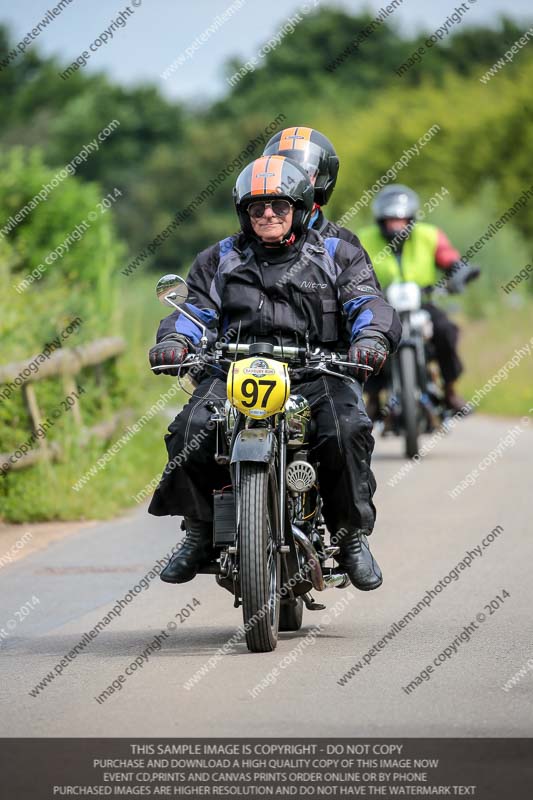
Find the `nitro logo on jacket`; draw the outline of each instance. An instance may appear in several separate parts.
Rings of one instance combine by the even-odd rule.
[[[328,284],[324,283],[318,283],[307,281],[304,280],[300,285],[301,288],[310,289],[326,289]]]

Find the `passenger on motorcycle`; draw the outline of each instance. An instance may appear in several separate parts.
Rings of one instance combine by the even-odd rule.
[[[266,145],[263,155],[282,155],[301,164],[309,175],[314,188],[314,203],[309,226],[325,237],[338,237],[362,249],[366,259],[369,273],[380,289],[371,261],[355,233],[327,219],[322,209],[330,199],[336,184],[340,162],[332,143],[326,136],[313,128],[299,126],[284,129],[273,136]]]
[[[333,351],[345,347],[353,363],[363,363],[378,373],[388,354],[396,348],[401,334],[398,316],[365,271],[365,255],[361,249],[336,237],[324,237],[308,227],[313,207],[313,186],[302,166],[282,156],[261,157],[246,167],[238,177],[234,191],[234,201],[242,231],[210,247],[197,256],[188,274],[188,310],[208,327],[213,340],[238,330],[240,343],[266,341],[280,345],[303,345]],[[325,522],[335,544],[341,547],[337,559],[356,587],[365,591],[381,586],[382,574],[368,547],[367,536],[372,532],[376,513],[372,498],[376,484],[369,465],[373,448],[372,427],[362,400],[362,385],[367,373],[354,367],[357,384],[349,384],[340,377],[302,373],[292,388],[309,400],[315,425],[310,454],[320,462],[319,478]],[[226,399],[225,381],[217,374],[203,375],[190,400],[169,427],[166,443],[171,468],[164,472],[148,510],[155,515],[183,515],[186,537],[160,576],[167,582],[182,583],[192,579],[212,555],[213,491],[230,483],[228,468],[214,463],[215,432],[208,427],[211,401]],[[174,364],[176,368],[199,341],[200,330],[177,310],[162,321],[149,356],[151,366]],[[200,440],[202,445],[192,450],[189,443]]]
[[[370,254],[377,275],[384,290],[394,281],[403,280],[415,282],[423,289],[429,290],[439,281],[439,270],[446,278],[444,285],[450,293],[460,293],[467,282],[477,277],[479,270],[464,263],[459,253],[452,245],[444,233],[436,226],[418,221],[416,217],[420,204],[418,195],[408,187],[398,184],[388,186],[377,195],[373,204],[373,212],[376,224],[359,230],[361,241]],[[426,301],[422,306],[430,315],[433,326],[433,346],[444,384],[445,401],[451,410],[458,412],[464,408],[465,402],[456,392],[456,381],[464,370],[457,350],[459,330],[443,311],[432,303]],[[369,403],[374,407],[379,383],[372,381],[369,387],[373,400]]]

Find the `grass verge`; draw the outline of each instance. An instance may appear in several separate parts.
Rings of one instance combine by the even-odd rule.
[[[71,488],[96,462],[103,452],[125,432],[119,429],[111,441],[104,444],[94,439],[81,448],[76,443],[76,429],[68,418],[59,434],[64,453],[62,460],[52,465],[42,464],[29,469],[10,473],[0,480],[0,519],[17,523],[48,520],[102,519],[111,517],[135,505],[134,496],[162,471],[166,462],[163,436],[172,414],[188,398],[176,395],[168,406],[149,420],[119,451],[114,457],[77,492]],[[118,362],[115,396],[103,398],[110,410],[124,405],[133,408],[131,424],[145,413],[172,384],[172,378],[153,376],[148,368],[147,351],[153,341],[159,319],[165,316],[165,311],[154,299],[154,277],[135,276],[125,281],[123,292],[123,328],[128,347],[125,356]],[[529,343],[532,336],[533,303],[526,301],[520,308],[504,307],[495,315],[483,320],[458,319],[462,332],[460,351],[465,364],[465,371],[459,387],[467,400],[514,355],[515,350]],[[525,356],[517,367],[509,371],[508,377],[492,389],[480,403],[479,409],[486,413],[508,416],[522,416],[533,406],[532,356]]]
[[[465,399],[469,399],[512,358],[516,350],[524,352],[527,345],[531,346],[531,355],[524,355],[517,367],[508,370],[508,377],[496,385],[480,402],[479,410],[486,413],[504,416],[525,416],[533,406],[533,345],[530,341],[533,337],[533,302],[527,299],[523,305],[516,308],[502,307],[497,314],[486,319],[466,322],[459,320],[462,333],[460,341],[460,352],[466,369],[460,381],[460,389]]]
[[[154,341],[158,321],[167,314],[154,296],[155,277],[135,276],[126,280],[121,288],[122,330],[127,343],[127,351],[114,367],[113,379],[105,384],[104,396],[95,397],[95,389],[89,377],[86,384],[89,388],[80,400],[84,423],[91,424],[100,421],[102,412],[106,416],[123,407],[132,408],[131,419],[106,442],[92,438],[84,447],[77,444],[78,433],[69,414],[64,415],[49,436],[60,444],[63,452],[61,461],[50,464],[43,463],[27,469],[9,472],[0,479],[0,520],[19,523],[33,521],[93,519],[108,518],[135,504],[134,496],[164,469],[166,453],[163,437],[170,419],[187,398],[184,394],[175,394],[160,413],[154,414],[128,442],[77,492],[71,487],[92,467],[107,449],[123,435],[127,427],[143,416],[158,399],[172,387],[174,379],[167,376],[154,376],[149,369],[147,351]],[[43,387],[46,382],[35,387],[43,405],[43,412],[47,411],[47,399],[54,387]]]

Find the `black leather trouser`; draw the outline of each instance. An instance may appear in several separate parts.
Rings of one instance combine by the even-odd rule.
[[[450,320],[444,311],[431,303],[425,303],[421,306],[429,312],[433,326],[433,336],[431,340],[435,354],[444,382],[449,383],[454,382],[463,373],[463,367],[457,351],[459,332],[458,326]]]
[[[430,315],[433,326],[433,337],[429,343],[428,354],[430,358],[437,361],[444,383],[452,383],[459,378],[463,371],[463,366],[458,354],[457,348],[459,336],[459,328],[447,315],[443,310],[430,303],[424,303],[422,306]],[[372,395],[376,395],[382,390],[386,388],[391,379],[390,366],[390,357],[384,367],[378,375],[371,375],[366,384],[366,391]]]
[[[313,432],[310,444],[310,456],[320,462],[318,476],[324,504],[323,511],[328,529],[332,532],[341,529],[365,528],[370,533],[374,524],[376,513],[372,498],[376,485],[370,466],[374,442],[371,432],[373,426],[365,412],[360,383],[351,384],[331,376],[320,376],[312,380],[293,384],[290,389],[308,398],[312,411]],[[217,378],[206,378],[199,384],[190,400],[171,424],[165,438],[169,461],[150,504],[149,513],[156,515],[181,515],[207,521],[213,520],[212,490],[227,486],[230,482],[228,468],[215,463],[213,457],[215,449],[215,429],[207,427],[212,412],[205,406],[209,401],[226,399],[225,383]]]

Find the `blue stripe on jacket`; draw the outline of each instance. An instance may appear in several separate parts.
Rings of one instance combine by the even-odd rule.
[[[352,324],[351,332],[352,342],[358,334],[366,327],[370,325],[374,317],[374,315],[371,309],[366,309],[358,314],[355,320]],[[343,306],[349,318],[368,301],[374,299],[378,299],[378,296],[374,295],[366,295],[366,296],[348,300]]]
[[[182,314],[175,321],[175,329],[177,333],[187,336],[194,344],[199,344],[201,338],[202,332],[199,326],[194,323]],[[196,317],[207,327],[212,320],[216,317],[216,311],[209,309],[202,309],[190,303],[183,304],[191,314]]]

